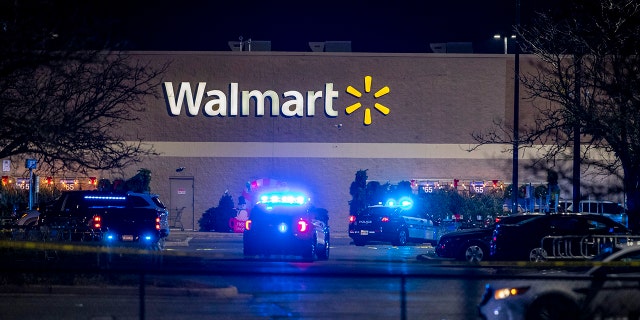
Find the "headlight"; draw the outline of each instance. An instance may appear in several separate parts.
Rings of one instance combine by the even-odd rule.
[[[506,288],[496,289],[494,293],[494,299],[497,300],[505,299],[511,297],[523,294],[528,291],[530,287],[515,287],[513,288]]]

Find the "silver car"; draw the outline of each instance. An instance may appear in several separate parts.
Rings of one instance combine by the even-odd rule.
[[[538,274],[533,279],[505,280],[487,285],[484,295],[479,305],[479,311],[482,319],[561,319],[565,320],[578,319],[640,319],[640,246],[629,246],[622,248],[614,248],[610,254],[597,258],[593,267],[581,272],[546,272],[542,275]]]

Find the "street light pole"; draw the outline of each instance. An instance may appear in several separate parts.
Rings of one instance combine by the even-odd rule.
[[[518,193],[518,170],[519,166],[518,163],[519,157],[518,153],[519,145],[519,81],[519,48],[518,41],[515,36],[511,36],[515,41],[514,70],[514,107],[513,130],[513,151],[512,186],[512,201],[514,205],[512,208],[512,213],[517,215]],[[520,0],[516,0],[516,27],[520,27]],[[506,51],[506,36],[505,39],[505,55]]]
[[[510,37],[504,36],[504,37],[499,34],[496,34],[492,37],[494,37],[494,39],[498,40],[502,39],[503,41],[504,50],[504,54],[508,54],[508,38],[514,39],[515,41],[516,37],[515,35],[511,35]]]

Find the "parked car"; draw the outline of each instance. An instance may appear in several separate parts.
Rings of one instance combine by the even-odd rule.
[[[405,245],[409,242],[416,242],[420,243],[427,242],[436,243],[438,239],[438,231],[432,220],[421,216],[419,212],[411,209],[411,204],[388,204],[386,205],[376,205],[368,207],[359,214],[354,216],[349,216],[349,226],[348,233],[356,246],[363,246],[372,241],[390,242],[392,245],[399,246]]]
[[[567,208],[567,212],[578,213],[586,213],[597,214],[605,216],[621,224],[626,225],[627,221],[627,216],[625,208],[620,204],[611,201],[591,200],[584,200],[579,202],[579,204],[576,208],[572,203]]]
[[[640,246],[630,246],[622,248],[616,247],[610,252],[595,259],[601,263],[582,272],[554,271],[526,275],[536,279],[518,280],[503,280],[488,284],[478,307],[481,317],[486,320],[493,319],[528,319],[532,320],[543,319],[561,319],[566,320],[589,319],[638,319],[640,312],[640,270],[637,266],[640,261]]]
[[[286,192],[277,192],[260,195],[260,202],[253,206],[249,213],[249,218],[245,224],[245,230],[243,234],[243,252],[246,257],[259,256],[298,256],[311,261],[316,259],[325,260],[329,258],[330,250],[330,229],[326,212],[310,207],[304,195]]]
[[[490,254],[492,259],[503,260],[524,260],[537,261],[549,258],[587,259],[597,255],[606,243],[606,239],[619,239],[615,237],[619,235],[621,241],[632,235],[626,227],[604,216],[591,214],[548,214],[511,224],[499,224],[494,230],[490,245]]]
[[[20,218],[17,220],[16,224],[21,227],[27,227],[36,226],[39,218],[40,212],[36,210],[29,210],[21,214]]]
[[[496,225],[502,223],[514,223],[538,216],[534,214],[515,214],[517,215],[503,216],[496,218],[496,222],[490,226],[485,228],[480,228],[466,229],[447,233],[441,236],[435,248],[435,252],[439,257],[455,259],[462,261],[466,261],[470,263],[477,263],[490,258],[489,254],[490,242]]]
[[[54,240],[79,241],[100,241],[106,245],[130,245],[141,246],[152,249],[162,249],[165,239],[169,234],[168,211],[156,194],[125,192],[82,191],[69,191],[63,193],[54,203],[50,205],[39,215],[37,224],[43,234],[48,238]]]

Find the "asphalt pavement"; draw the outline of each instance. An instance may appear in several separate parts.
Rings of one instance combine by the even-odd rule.
[[[242,233],[220,232],[209,232],[205,231],[189,230],[171,229],[169,235],[166,240],[166,242],[183,242],[189,239],[198,238],[208,239],[215,238],[231,238],[229,239],[238,238],[242,238]]]
[[[189,245],[187,243],[193,239],[242,239],[243,234],[242,233],[206,231],[189,230],[171,229],[169,235],[166,240],[166,245],[172,246]],[[331,233],[332,240],[334,238],[348,238],[345,230],[344,235],[337,233]]]

